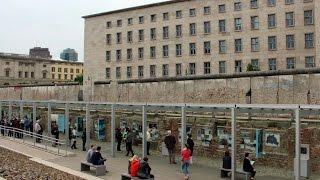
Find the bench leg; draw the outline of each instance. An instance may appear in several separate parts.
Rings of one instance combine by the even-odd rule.
[[[99,166],[101,167],[97,167],[96,170],[96,176],[101,176],[106,174],[106,167],[104,166]]]
[[[90,171],[90,166],[89,166],[85,164],[81,164],[81,171]]]

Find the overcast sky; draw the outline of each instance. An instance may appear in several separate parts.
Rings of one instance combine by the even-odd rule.
[[[84,21],[81,17],[85,15],[108,11],[146,4],[164,1],[165,0],[25,0],[1,0],[0,11],[1,24],[0,27],[0,52],[27,54],[29,53],[29,49],[36,46],[47,47],[49,48],[54,58],[58,58],[61,51],[66,48],[74,48],[79,54],[79,60],[83,62],[83,41]]]

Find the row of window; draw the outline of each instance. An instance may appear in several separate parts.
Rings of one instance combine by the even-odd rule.
[[[52,72],[55,72],[56,70],[55,66],[54,68],[53,66],[51,69]],[[64,69],[64,73],[68,73],[68,68],[64,68],[63,71]],[[57,72],[62,72],[62,68],[58,68]],[[74,73],[74,69],[70,68],[70,73]],[[80,73],[80,69],[76,69],[76,73]],[[82,72],[83,74],[83,69]]]
[[[313,10],[305,10],[304,13],[304,22],[305,26],[314,24],[314,19]],[[295,17],[294,12],[286,12],[285,17],[286,27],[295,27]],[[276,14],[269,14],[267,18],[268,22],[268,28],[275,28],[277,24],[276,19]],[[234,31],[243,31],[243,25],[242,18],[234,18]],[[260,25],[259,24],[259,16],[251,16],[251,30],[258,30]],[[196,23],[189,23],[189,36],[193,36],[197,35],[197,27]],[[211,29],[211,21],[205,21],[203,24],[203,30],[204,34],[210,34],[212,30]],[[226,32],[226,20],[219,20],[218,26],[221,33]],[[162,39],[169,39],[169,26],[162,27]],[[157,32],[156,28],[150,28],[150,40],[157,40]],[[182,37],[183,33],[182,29],[182,25],[176,25],[176,30],[175,37]],[[142,30],[138,30],[138,41],[144,41],[145,37],[143,28]],[[127,31],[127,42],[132,44],[133,40],[133,31]],[[118,44],[122,43],[122,32],[117,32],[116,35],[116,43]],[[106,34],[106,44],[111,46],[112,42],[112,34]]]
[[[314,56],[306,56],[305,59],[305,66],[306,68],[310,68],[315,67],[315,60]],[[185,72],[185,75],[196,75],[196,63],[189,63],[187,68]],[[289,69],[295,69],[296,67],[296,62],[295,57],[288,57],[286,60],[286,68]],[[242,60],[236,60],[234,64],[234,72],[236,73],[245,71],[243,69],[243,65]],[[268,69],[271,70],[277,70],[277,59],[275,58],[271,58],[269,59],[268,60]],[[208,75],[212,73],[211,70],[211,62],[204,62],[203,65],[203,73],[204,75]],[[182,65],[181,63],[177,63],[176,65],[175,63],[175,76],[182,76],[184,72],[182,70]],[[252,59],[250,64],[252,65],[252,69],[255,71],[259,71],[260,70],[259,59]],[[162,76],[165,77],[169,76],[169,65],[167,64],[163,64],[162,67]],[[226,61],[219,61],[219,73],[226,73]],[[156,65],[150,65],[150,69],[149,73],[151,78],[155,78],[157,73],[156,74],[157,67],[156,69]],[[132,78],[133,68],[132,66],[127,66],[126,69],[126,77],[128,78]],[[138,78],[143,78],[144,76],[144,66],[138,66]],[[115,71],[116,73],[116,77],[117,79],[121,79],[121,67],[116,67]],[[111,70],[110,68],[106,68],[106,78],[110,80],[111,74]]]
[[[267,45],[269,51],[276,51],[278,47],[277,42],[277,36],[268,36]],[[286,35],[286,49],[290,50],[291,49],[295,49],[296,44],[295,39],[295,34]],[[305,33],[305,48],[314,48],[314,33]],[[260,42],[259,37],[252,37],[251,40],[251,52],[260,52]],[[234,39],[234,49],[237,54],[243,52],[243,41],[240,37],[240,39]],[[203,44],[203,54],[211,54],[212,49],[211,45],[211,41],[205,41]],[[227,47],[226,40],[218,40],[219,49],[219,53],[226,53]],[[189,55],[193,56],[197,54],[197,43],[189,43]],[[169,45],[162,45],[162,58],[169,58]],[[183,52],[182,51],[182,44],[175,44],[175,54],[177,57],[182,56]],[[150,46],[150,58],[155,59],[157,56],[156,46]],[[115,59],[118,61],[122,60],[122,50],[120,49],[115,51]],[[145,51],[143,47],[138,47],[138,59],[144,59],[144,51]],[[133,60],[133,49],[127,49],[127,60]],[[112,56],[111,51],[106,51],[106,61],[110,61]]]
[[[35,76],[34,72],[29,72],[31,73],[27,72],[19,71],[18,73],[18,77],[21,78],[35,78]],[[5,70],[5,75],[6,77],[10,77],[10,70]],[[48,73],[44,72],[42,74],[44,79],[47,78],[47,74]],[[29,75],[30,74],[30,77]]]
[[[61,80],[62,78],[62,74],[57,74],[57,79]],[[68,80],[68,76],[69,77],[67,74],[64,74],[64,80]],[[69,80],[74,80],[74,74],[73,76],[71,73],[70,78]],[[52,79],[56,79],[56,75],[54,74],[52,74]]]
[[[259,8],[259,0],[250,0],[250,8],[255,9]],[[234,11],[241,11],[243,6],[241,1],[238,1],[234,3]],[[211,11],[211,6],[207,6],[203,7],[203,14],[206,15],[210,15],[212,10]],[[226,11],[226,6],[225,4],[222,4],[218,5],[218,12],[221,13],[225,13]],[[183,11],[178,9],[175,13],[175,18],[180,20],[183,16]],[[192,8],[190,9],[189,10],[189,17],[196,17],[197,13],[197,9],[193,8]],[[166,13],[162,13],[162,17],[163,21],[167,21],[171,18],[169,12],[164,12]],[[276,6],[277,0],[265,0],[268,6]],[[150,16],[150,21],[153,22],[157,22],[158,16],[157,14],[153,14],[151,15]],[[138,19],[139,24],[143,24],[145,21],[145,17],[143,16],[139,16]],[[116,21],[116,26],[121,28],[123,23],[121,19],[120,19]],[[128,26],[133,25],[133,18],[128,18],[127,20],[127,24]],[[286,5],[287,4],[294,4],[294,0],[284,0]],[[112,27],[112,21],[108,21],[106,24],[107,29]],[[304,0],[304,2],[311,2],[314,0]]]

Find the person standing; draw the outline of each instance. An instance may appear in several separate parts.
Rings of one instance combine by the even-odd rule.
[[[147,155],[150,155],[150,151],[149,153],[151,142],[151,134],[150,133],[151,129],[149,128],[147,131],[146,136],[147,134]]]
[[[185,144],[185,148],[183,149],[182,149],[181,153],[182,167],[182,171],[184,175],[184,179],[188,180],[189,178],[189,170],[188,170],[190,163],[191,151],[188,146],[189,145]]]
[[[86,146],[85,148],[86,142],[86,130],[85,128],[82,134],[82,146],[83,144],[82,148],[83,146],[83,151],[86,151]]]
[[[251,176],[250,179],[253,180],[256,173],[256,171],[252,165],[251,162],[249,155],[249,153],[245,153],[245,157],[243,163],[243,171],[246,172],[250,172]]]
[[[122,129],[118,128],[117,127],[115,137],[117,141],[117,151],[121,151],[121,147],[122,135],[121,130]]]
[[[134,138],[134,133],[129,129],[127,129],[128,135],[127,133],[126,144],[126,148],[127,152],[126,156],[128,156],[131,151],[131,155],[134,156],[134,153],[132,147],[133,142]]]
[[[192,138],[192,136],[193,135],[189,134],[188,135],[187,143],[189,148],[191,152],[190,163],[191,165],[193,162],[193,154],[194,146],[194,142]]]
[[[53,135],[55,139],[55,143],[52,145],[54,146],[58,145],[59,135],[59,131],[58,126],[55,121],[53,122],[52,123],[51,134]]]
[[[76,145],[76,141],[77,135],[76,128],[73,128],[72,131],[72,142],[71,149],[77,149]]]
[[[41,130],[40,122],[41,121],[37,120],[35,125],[34,130],[37,135],[36,136],[36,142],[39,143],[41,142],[40,138]]]
[[[170,164],[176,164],[175,157],[175,151],[176,141],[175,137],[171,134],[171,130],[167,131],[167,136],[165,137],[164,142],[166,146],[167,150],[168,149]]]

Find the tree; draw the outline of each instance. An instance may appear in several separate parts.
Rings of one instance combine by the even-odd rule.
[[[260,71],[260,69],[256,67],[254,67],[250,62],[247,66],[247,71],[246,69],[247,72],[252,71]]]
[[[82,75],[77,75],[75,79],[74,80],[74,81],[80,83],[78,84],[83,85],[83,75],[81,74]]]

